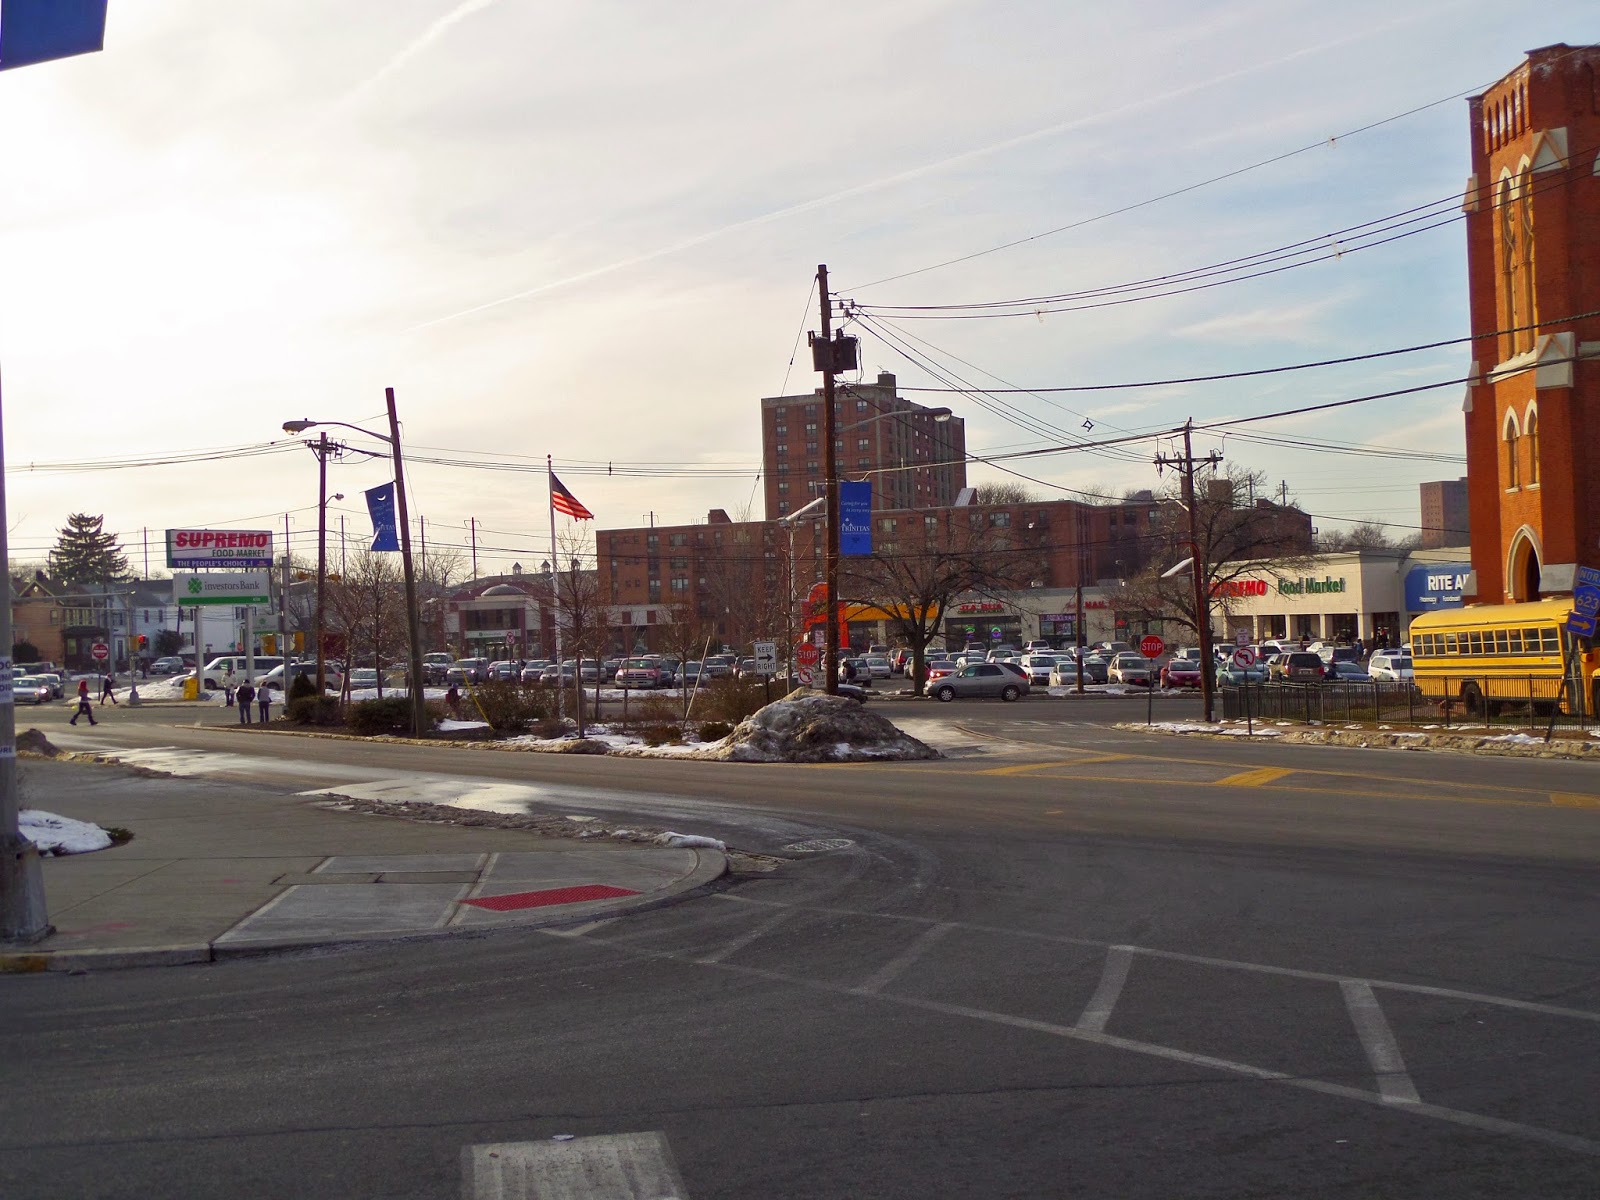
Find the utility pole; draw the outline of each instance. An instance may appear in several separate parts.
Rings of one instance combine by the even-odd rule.
[[[820,302],[820,340],[823,345],[823,383],[824,493],[826,497],[826,610],[824,671],[826,692],[830,695],[838,695],[838,646],[840,630],[838,624],[838,573],[840,553],[840,529],[836,445],[835,382],[832,355],[831,306],[827,265],[819,264],[817,274]]]
[[[1076,685],[1075,691],[1079,694],[1085,693],[1083,659],[1086,647],[1084,628],[1085,613],[1083,595],[1083,579],[1086,567],[1087,548],[1086,543],[1086,514],[1083,505],[1079,502],[1076,512],[1078,551],[1078,561],[1076,574],[1074,639],[1075,643]]]
[[[470,529],[472,576],[475,581],[478,577],[478,565],[476,535],[476,521],[474,517],[469,519]],[[554,554],[554,547],[551,552]]]
[[[1157,466],[1174,466],[1182,472],[1182,501],[1187,513],[1194,611],[1201,661],[1201,685],[1205,722],[1210,723],[1214,720],[1215,668],[1210,622],[1209,590],[1210,586],[1209,569],[1199,543],[1198,522],[1194,476],[1197,465],[1192,452],[1192,418],[1183,426],[1184,451],[1181,458],[1159,454],[1156,459]],[[1213,452],[1200,462],[1214,467],[1221,462],[1220,454]]]
[[[409,664],[408,697],[412,711],[413,737],[422,738],[429,733],[430,725],[425,702],[416,582],[412,559],[406,492],[404,484],[400,435],[393,387],[387,387],[385,392],[395,473],[395,488],[403,565],[409,639]]]
[[[313,635],[315,639],[317,703],[322,704],[326,683],[326,668],[324,644],[325,601],[327,573],[326,550],[326,468],[329,443],[325,429],[320,433],[316,449],[319,463],[318,540],[318,558],[316,596]]]

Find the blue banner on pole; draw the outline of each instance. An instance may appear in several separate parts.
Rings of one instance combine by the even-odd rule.
[[[839,486],[840,556],[870,556],[873,552],[871,522],[871,481],[840,481]]]
[[[370,549],[375,552],[385,551],[394,552],[400,551],[395,510],[395,487],[392,481],[364,492],[374,529],[374,539]]]
[[[0,0],[0,70],[28,65],[102,50],[108,0]]]

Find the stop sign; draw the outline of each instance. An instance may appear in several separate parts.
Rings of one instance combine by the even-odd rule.
[[[1164,652],[1165,642],[1157,635],[1147,635],[1139,642],[1139,648],[1142,655],[1147,658],[1154,659],[1158,657]]]
[[[91,646],[91,653],[93,658],[100,661],[106,660],[109,656],[109,647],[104,643],[96,643]]]
[[[796,658],[799,665],[803,667],[815,667],[820,660],[821,654],[820,647],[810,642],[800,644],[796,653]]]

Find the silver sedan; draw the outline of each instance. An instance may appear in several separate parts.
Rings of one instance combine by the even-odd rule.
[[[1026,676],[994,663],[974,663],[962,667],[953,674],[942,678],[929,689],[933,697],[944,703],[960,698],[997,697],[1005,701],[1015,701],[1028,693],[1030,684]]]

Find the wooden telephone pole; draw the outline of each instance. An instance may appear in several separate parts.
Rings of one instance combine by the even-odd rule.
[[[1201,662],[1201,684],[1205,722],[1212,723],[1214,718],[1215,678],[1216,672],[1210,623],[1209,595],[1211,584],[1208,567],[1199,542],[1198,519],[1194,478],[1197,466],[1221,464],[1221,456],[1216,451],[1196,462],[1192,452],[1192,418],[1183,427],[1183,456],[1158,455],[1155,460],[1157,466],[1173,466],[1182,472],[1182,502],[1187,514],[1194,610]]]

